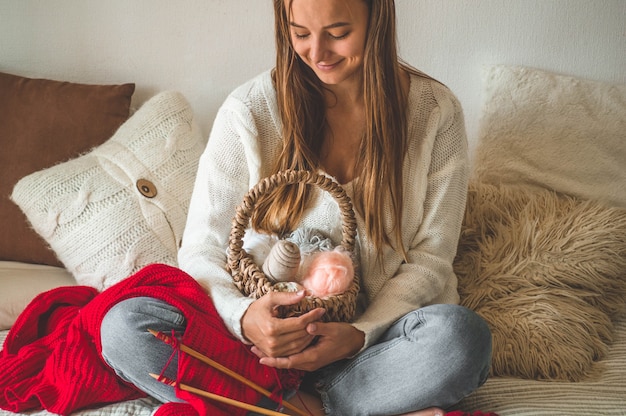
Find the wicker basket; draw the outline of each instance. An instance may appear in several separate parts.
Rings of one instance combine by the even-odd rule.
[[[299,183],[314,185],[327,192],[334,197],[340,208],[342,220],[342,240],[340,244],[344,249],[353,254],[355,249],[356,223],[351,201],[342,187],[328,177],[313,172],[288,170],[273,175],[262,180],[245,195],[242,203],[237,209],[233,222],[229,241],[228,260],[228,267],[231,273],[235,284],[244,295],[258,298],[275,289],[274,284],[263,272],[244,249],[242,240],[246,230],[249,226],[252,213],[259,196],[267,194],[277,187]],[[339,295],[321,298],[312,296],[308,296],[298,304],[279,308],[279,315],[283,317],[297,316],[318,307],[326,308],[325,321],[341,321],[346,322],[353,319],[356,309],[356,302],[359,290],[358,268],[355,263],[355,275],[352,283],[348,290]]]

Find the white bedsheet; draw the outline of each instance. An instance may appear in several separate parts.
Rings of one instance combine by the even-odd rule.
[[[581,382],[544,382],[529,380],[498,378],[489,379],[485,385],[464,400],[459,408],[469,412],[478,410],[495,412],[502,416],[578,416],[601,415],[622,416],[626,415],[626,314],[615,324],[615,338],[607,357],[596,365],[603,365],[604,370],[600,379]]]

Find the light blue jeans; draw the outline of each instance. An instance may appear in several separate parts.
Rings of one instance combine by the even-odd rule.
[[[377,343],[351,359],[333,364],[307,376],[313,379],[322,398],[327,415],[395,415],[434,406],[446,409],[454,405],[485,382],[488,375],[491,359],[491,333],[483,319],[469,309],[455,305],[438,304],[425,307],[412,312],[395,322]],[[122,379],[132,383],[151,396],[163,402],[178,401],[172,388],[151,378],[149,372],[159,374],[172,353],[172,348],[146,332],[150,328],[168,333],[173,330],[182,334],[185,329],[185,320],[180,311],[166,303],[152,298],[133,298],[116,304],[104,318],[101,331],[103,357]],[[170,378],[176,378],[176,363],[174,360],[165,375]]]

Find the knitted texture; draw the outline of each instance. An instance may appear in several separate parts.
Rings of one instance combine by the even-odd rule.
[[[210,357],[279,396],[283,388],[293,389],[298,387],[301,373],[277,370],[258,364],[258,358],[246,346],[230,335],[217,314],[210,299],[193,278],[178,269],[165,265],[151,265],[100,294],[94,288],[79,286],[58,288],[40,295],[27,307],[10,332],[0,353],[0,408],[16,412],[21,412],[43,408],[53,413],[66,415],[79,409],[145,396],[142,392],[118,378],[115,373],[101,358],[100,325],[105,313],[118,301],[137,296],[151,296],[170,303],[182,311],[187,321],[187,329],[181,340],[184,344]],[[178,381],[186,384],[255,405],[260,399],[259,393],[183,353],[179,361]],[[177,391],[177,395],[188,402],[184,414],[213,415],[244,415],[245,411],[207,400],[184,391]],[[170,406],[163,409],[165,415],[174,410]]]
[[[107,142],[78,158],[32,174],[20,180],[11,196],[24,212],[35,230],[48,242],[59,258],[80,284],[91,286],[100,290],[108,287],[151,263],[177,264],[176,255],[183,231],[198,160],[204,147],[204,142],[189,105],[181,94],[174,92],[162,92],[146,102]]]
[[[452,266],[460,231],[467,191],[468,160],[463,115],[458,101],[446,87],[434,81],[412,75],[407,108],[409,138],[404,167],[402,238],[408,257],[393,248],[384,246],[381,262],[377,262],[377,250],[369,239],[363,218],[357,213],[357,245],[360,251],[359,276],[367,310],[354,320],[354,325],[366,334],[365,348],[370,345],[396,320],[410,311],[432,303],[458,303],[457,281]],[[232,282],[232,276],[225,270],[226,256],[224,249],[227,245],[233,216],[244,195],[262,179],[270,176],[282,149],[280,118],[270,72],[266,72],[234,91],[218,111],[208,143],[198,168],[198,182],[191,201],[184,241],[179,254],[179,265],[210,291],[218,311],[231,331],[242,339],[241,318],[253,300],[242,296]],[[339,207],[333,197],[322,191],[313,189],[313,198],[298,229],[312,229],[331,239],[336,246],[341,240],[341,220]],[[382,213],[387,233],[393,236],[391,210]],[[350,197],[354,199],[353,183],[342,185]]]

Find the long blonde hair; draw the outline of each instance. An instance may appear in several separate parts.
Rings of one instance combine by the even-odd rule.
[[[362,0],[367,3],[370,13],[363,65],[363,84],[366,126],[354,172],[359,172],[354,181],[354,207],[363,218],[368,235],[372,240],[380,256],[384,245],[389,245],[405,253],[401,238],[403,160],[407,148],[406,95],[402,88],[401,77],[402,68],[416,74],[418,72],[400,62],[397,53],[394,0]],[[283,129],[284,148],[272,172],[293,169],[315,171],[321,167],[320,156],[326,122],[326,110],[323,86],[312,70],[299,59],[291,44],[289,13],[284,0],[274,0],[275,15],[276,61],[273,77]],[[251,222],[255,228],[281,235],[292,230],[300,221],[309,199],[305,184],[280,188],[258,202]],[[393,221],[393,239],[385,231],[385,210],[391,210]]]

